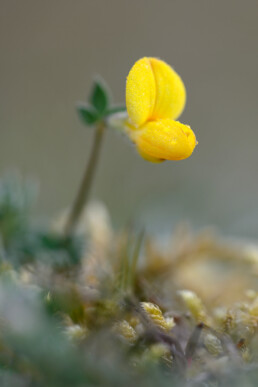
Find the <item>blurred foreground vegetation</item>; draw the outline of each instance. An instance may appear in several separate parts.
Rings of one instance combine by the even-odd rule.
[[[75,237],[63,237],[66,212],[51,222],[46,228],[32,224],[30,211],[34,195],[33,183],[9,177],[1,181],[0,190],[0,387],[86,386],[226,386],[231,384],[237,386],[256,386],[258,379],[258,246],[226,241],[207,231],[196,235],[182,225],[165,246],[131,226],[121,231],[114,231],[106,208],[100,203],[90,203],[83,215]]]

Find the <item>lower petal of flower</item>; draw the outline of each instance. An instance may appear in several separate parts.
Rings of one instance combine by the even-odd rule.
[[[139,152],[144,158],[155,162],[163,160],[179,160],[187,158],[191,155],[197,143],[195,135],[189,126],[180,123],[180,122],[167,119],[159,119],[161,120],[149,121],[139,129],[132,129],[128,132],[131,138],[135,143]]]
[[[138,147],[137,149],[139,153],[142,157],[144,159],[147,161],[154,163],[157,163],[158,164],[165,161],[165,159],[162,159],[154,157],[146,153]]]

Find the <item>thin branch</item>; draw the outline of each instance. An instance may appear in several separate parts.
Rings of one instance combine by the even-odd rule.
[[[100,122],[95,131],[95,135],[93,144],[89,160],[78,192],[73,205],[66,224],[64,230],[64,234],[66,238],[72,235],[77,225],[83,210],[88,200],[91,187],[97,164],[99,158],[100,150],[104,132],[105,126],[103,122]]]

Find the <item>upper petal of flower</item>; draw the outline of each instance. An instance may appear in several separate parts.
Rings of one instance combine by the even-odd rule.
[[[167,64],[163,61],[155,58],[149,58],[155,80],[156,86],[156,92],[155,105],[152,114],[150,118],[152,120],[162,118],[169,118],[174,120],[179,117],[183,110],[185,105],[186,99],[186,92],[184,84],[182,80],[178,74]]]
[[[180,122],[168,119],[161,119],[159,120],[147,122],[141,129],[129,131],[129,135],[136,145],[140,154],[149,161],[157,162],[164,160],[179,160],[187,158],[191,155],[197,143],[195,135],[189,126],[180,123]]]
[[[127,78],[126,89],[126,103],[128,114],[132,123],[137,127],[141,126],[144,123],[148,120],[152,113],[155,105],[156,89],[155,79],[150,62],[148,58],[142,58],[136,62],[130,71]]]
[[[150,120],[165,118],[175,119],[180,115],[184,107],[186,98],[186,93],[184,85],[180,77],[172,68],[163,61],[155,58],[146,58],[146,57],[137,61],[131,69],[127,78],[126,91],[126,103],[128,114],[133,124],[138,127]]]

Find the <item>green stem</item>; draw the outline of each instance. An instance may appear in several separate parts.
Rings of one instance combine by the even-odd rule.
[[[95,131],[95,135],[93,144],[89,160],[78,192],[71,210],[69,215],[64,230],[64,234],[66,238],[72,235],[77,225],[83,210],[88,200],[93,178],[95,173],[100,151],[102,141],[105,127],[104,123],[100,122],[97,127]]]

